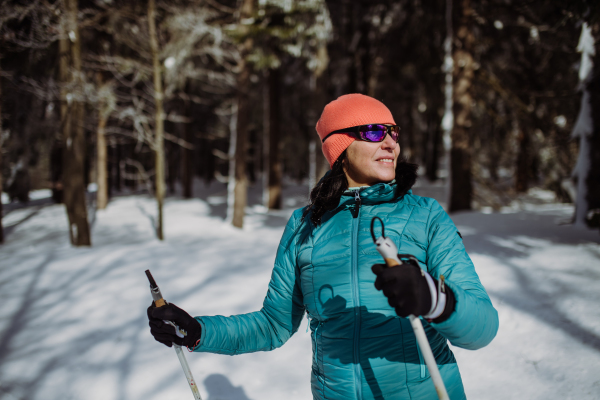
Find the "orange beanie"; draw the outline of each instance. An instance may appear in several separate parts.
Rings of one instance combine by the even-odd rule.
[[[322,140],[330,133],[336,130],[347,128],[360,125],[373,124],[396,124],[389,109],[381,102],[371,97],[360,94],[348,94],[342,96],[326,105],[316,126],[317,132]],[[331,167],[337,159],[356,138],[342,133],[332,135],[323,143],[322,150]]]

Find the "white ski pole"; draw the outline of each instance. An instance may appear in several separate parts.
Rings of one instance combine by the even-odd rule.
[[[183,370],[191,390],[194,396],[195,400],[202,400],[198,388],[192,375],[191,371],[184,354],[180,346],[174,343],[172,343]],[[168,304],[163,298],[159,288],[156,283],[149,270],[144,271],[149,279],[151,294],[157,308]],[[182,338],[188,333],[171,321],[163,321],[171,325],[175,328],[177,336]]]
[[[431,376],[438,396],[440,400],[450,400],[442,379],[429,343],[420,319],[413,315],[409,315],[409,319],[416,337],[418,345],[425,360],[428,369]],[[394,242],[390,239],[384,236],[384,225],[382,220],[378,217],[374,217],[371,222],[371,234],[379,252],[384,259],[387,266],[390,267],[400,266],[404,263],[398,257],[398,251]],[[382,235],[377,239],[375,239],[374,230],[374,223],[377,218],[382,224]]]

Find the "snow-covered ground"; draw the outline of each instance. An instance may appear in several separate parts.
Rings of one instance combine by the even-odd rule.
[[[97,211],[92,231],[93,248],[72,248],[68,243],[65,207],[48,203],[9,210],[3,221],[7,234],[6,244],[0,247],[0,398],[8,400],[91,400],[192,399],[174,351],[154,342],[147,327],[146,308],[151,302],[144,270],[151,269],[166,298],[194,315],[233,314],[259,310],[265,293],[280,236],[292,208],[301,206],[306,193],[306,187],[288,187],[286,194],[286,211],[264,214],[259,206],[250,207],[244,231],[235,229],[223,223],[226,187],[215,184],[194,199],[167,198],[165,209],[165,242],[156,241],[153,230],[155,203],[145,195],[115,197],[106,210]],[[468,250],[500,316],[500,331],[489,347],[473,352],[454,348],[469,399],[600,399],[600,233],[566,224],[573,212],[572,206],[541,201],[536,205],[524,203],[497,213],[468,212],[453,215]],[[233,357],[198,353],[188,355],[188,360],[205,400],[309,399],[311,350],[310,339],[305,323],[282,349]],[[435,196],[439,188],[416,187],[415,192]]]

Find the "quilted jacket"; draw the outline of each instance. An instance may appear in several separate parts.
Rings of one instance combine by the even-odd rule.
[[[411,191],[399,198],[394,197],[395,184],[380,183],[375,185],[344,193],[337,208],[328,212],[323,216],[321,225],[315,227],[308,218],[302,218],[302,209],[296,210],[288,222],[279,245],[269,287],[261,310],[243,315],[196,317],[204,331],[197,351],[232,355],[251,352],[272,350],[282,346],[297,330],[306,312],[310,320],[313,356],[311,380],[313,399],[438,399],[408,318],[397,316],[382,293],[376,290],[371,265],[383,262],[370,236],[370,222],[375,215],[385,223],[385,235],[393,239],[400,252],[414,255],[424,269],[437,279],[443,274],[456,299],[455,310],[447,320],[439,324],[422,321],[451,400],[465,399],[465,395],[457,363],[446,342],[467,349],[478,349],[490,343],[498,330],[498,317],[466,251],[456,227],[447,214],[435,200],[414,195]]]

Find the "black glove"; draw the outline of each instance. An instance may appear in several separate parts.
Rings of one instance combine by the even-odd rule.
[[[156,341],[164,344],[171,348],[173,343],[191,348],[194,347],[201,336],[202,329],[200,323],[183,310],[171,303],[157,308],[153,301],[151,305],[147,310],[149,321],[150,331]],[[188,333],[182,338],[176,335],[175,327],[163,321],[170,321],[179,326],[180,329]]]
[[[415,261],[411,260],[412,262],[389,268],[384,264],[376,264],[372,266],[372,270],[377,276],[375,283],[376,290],[382,290],[384,295],[388,298],[389,305],[394,308],[397,314],[402,317],[407,317],[411,314],[417,316],[427,316],[432,308],[432,297],[431,290],[425,275],[427,273],[417,266]],[[436,323],[442,322],[449,318],[455,307],[455,300],[454,295],[448,287],[444,287],[446,295],[446,303],[442,313],[434,317],[432,321]],[[432,278],[431,277],[437,290],[438,282]]]

